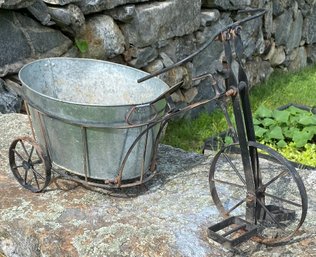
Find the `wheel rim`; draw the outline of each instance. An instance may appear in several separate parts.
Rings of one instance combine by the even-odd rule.
[[[44,190],[48,185],[50,181],[51,177],[51,167],[49,159],[43,152],[40,146],[32,139],[28,137],[21,137],[14,140],[11,144],[9,151],[9,159],[11,170],[14,176],[21,185],[25,188],[33,192],[40,192]]]
[[[307,197],[304,185],[295,168],[284,158],[280,154],[268,147],[255,142],[249,142],[249,146],[257,149],[259,153],[259,168],[262,180],[262,184],[257,189],[255,198],[258,211],[256,218],[256,225],[258,225],[260,233],[252,239],[258,242],[270,245],[277,244],[289,241],[301,226],[305,219],[307,211]],[[215,156],[211,165],[209,179],[212,198],[221,215],[226,218],[230,216],[237,216],[245,219],[247,190],[241,162],[241,157],[238,144],[234,144],[224,148]]]

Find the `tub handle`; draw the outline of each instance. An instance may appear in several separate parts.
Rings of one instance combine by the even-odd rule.
[[[134,106],[130,109],[126,116],[126,123],[132,126],[133,125],[142,125],[142,124],[146,125],[155,121],[158,116],[158,111],[154,104],[151,102],[149,103],[147,103]],[[141,123],[136,123],[132,121],[132,118],[135,113],[148,112],[148,108],[150,108],[150,113],[153,112],[153,114],[151,118],[145,122],[141,121],[139,122]]]
[[[126,123],[130,125],[145,125],[153,122],[157,119],[159,111],[157,109],[155,105],[159,100],[165,99],[167,103],[167,109],[169,108],[169,110],[163,110],[167,113],[170,111],[171,100],[169,99],[170,95],[180,88],[184,81],[180,81],[171,87],[156,98],[152,101],[147,103],[137,105],[132,107],[126,116]],[[142,123],[136,124],[130,120],[135,112],[140,112],[145,108],[149,108],[147,107],[151,108],[151,110],[154,114],[146,123]]]

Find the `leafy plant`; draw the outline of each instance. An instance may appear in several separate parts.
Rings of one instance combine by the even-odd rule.
[[[80,39],[75,39],[75,44],[81,53],[83,53],[87,52],[88,48],[88,42],[86,40]]]
[[[311,112],[300,109],[293,106],[281,111],[277,110],[271,110],[262,105],[261,105],[254,114],[254,118],[255,130],[258,141],[274,148],[283,154],[287,158],[294,161],[303,163],[307,165],[316,166],[316,145],[315,147],[316,139],[316,115]],[[312,150],[314,151],[312,155]]]
[[[281,111],[279,110],[271,110],[262,105],[255,111],[254,120],[256,134],[260,141],[269,144],[274,144],[281,148],[287,146],[291,142],[295,143],[295,147],[299,148],[303,147],[308,143],[313,143],[316,138],[316,115],[311,112],[303,110],[293,106]]]

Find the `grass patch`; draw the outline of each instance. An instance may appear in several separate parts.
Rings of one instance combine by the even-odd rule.
[[[291,73],[279,71],[274,72],[267,81],[252,88],[250,92],[250,96],[252,107],[252,111],[255,112],[258,108],[262,104],[271,109],[274,109],[290,103],[311,106],[316,106],[316,66],[312,66],[295,73]],[[216,111],[210,114],[202,113],[198,118],[193,120],[181,119],[169,122],[163,142],[164,143],[190,151],[201,152],[202,147],[206,139],[228,129],[227,128],[226,122],[223,114],[217,109]]]

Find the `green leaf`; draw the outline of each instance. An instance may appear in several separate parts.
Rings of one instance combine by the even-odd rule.
[[[283,135],[287,138],[288,138],[292,139],[294,134],[296,131],[300,131],[298,128],[294,127],[286,127],[281,131],[283,131]]]
[[[277,146],[282,148],[287,146],[287,144],[284,140],[280,140],[277,144]]]
[[[275,127],[270,131],[268,132],[270,133],[267,133],[269,138],[272,139],[278,139],[280,140],[284,139],[284,138],[281,127],[277,126]]]
[[[86,40],[80,39],[75,39],[75,43],[81,53],[83,53],[87,52],[88,48],[88,42]]]
[[[257,120],[259,119],[253,118],[253,123],[254,125],[258,125],[261,124],[261,121]]]
[[[225,144],[225,145],[229,145],[233,143],[233,138],[230,136],[226,136],[224,140]]]
[[[305,126],[312,125],[316,125],[316,116],[312,115],[314,116],[309,115],[305,115],[299,119],[298,122],[300,124],[301,124]]]
[[[303,128],[303,131],[307,131],[307,132],[312,134],[310,135],[314,135],[312,136],[316,135],[316,126],[307,126]]]
[[[272,111],[264,106],[262,105],[260,106],[258,106],[260,107],[256,110],[255,115],[257,115],[262,118],[272,117]]]
[[[289,119],[290,113],[289,111],[285,110],[282,111],[276,110],[273,111],[273,116],[277,122],[282,123],[287,123]]]
[[[300,114],[308,112],[306,111],[301,109],[293,106],[291,106],[288,108],[286,109],[291,113],[289,114],[295,115]]]
[[[262,138],[263,136],[268,130],[259,126],[254,126],[255,130],[255,133],[257,137]]]
[[[292,116],[294,115],[290,116],[288,125],[297,126],[298,122],[300,118],[299,116]]]
[[[301,147],[305,146],[305,143],[306,145],[310,137],[310,133],[309,133],[305,131],[297,131],[299,132],[295,132],[293,136],[293,140],[296,145],[296,147]]]
[[[273,125],[276,125],[276,121],[270,118],[266,118],[264,119],[263,119],[262,123],[264,127],[269,127]]]

